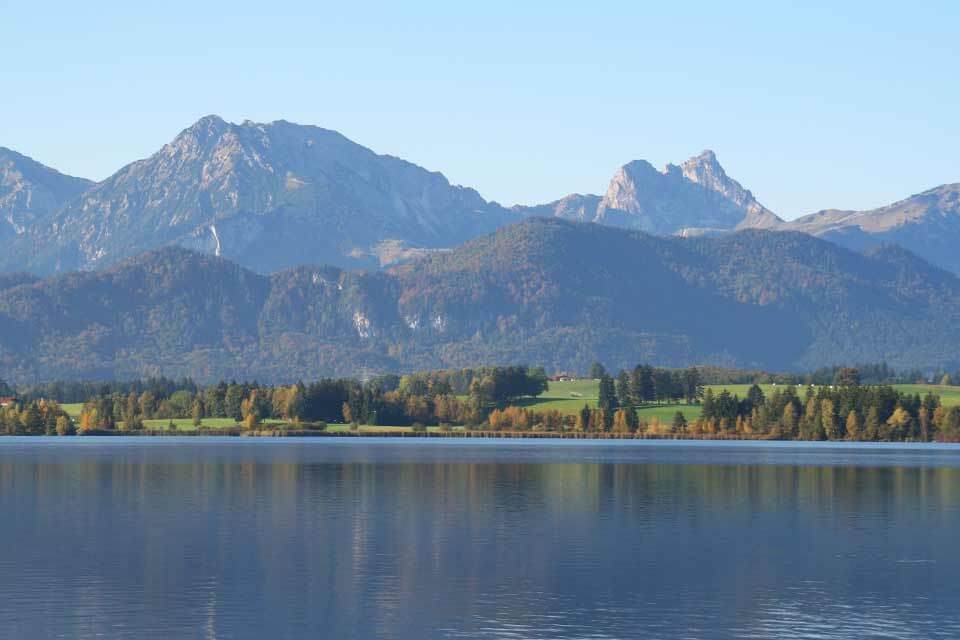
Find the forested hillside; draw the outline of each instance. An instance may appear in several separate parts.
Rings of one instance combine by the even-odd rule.
[[[960,359],[960,280],[903,250],[884,248],[862,255],[801,233],[748,231],[717,238],[664,238],[601,226],[533,218],[468,243],[451,252],[435,254],[387,272],[344,271],[333,267],[301,267],[268,276],[258,275],[221,258],[171,248],[143,255],[101,272],[73,273],[41,281],[9,279],[0,295],[0,376],[16,381],[59,378],[123,378],[152,375],[189,375],[199,380],[241,378],[282,383],[328,375],[362,376],[385,372],[527,362],[547,369],[583,371],[597,358],[618,369],[643,360],[666,366],[716,364],[772,370],[806,369],[844,362],[885,361],[898,368],[929,367],[955,368]]]

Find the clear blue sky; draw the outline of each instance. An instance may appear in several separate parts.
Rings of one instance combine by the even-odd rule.
[[[0,0],[0,88],[0,146],[9,146],[68,173],[102,179],[129,161],[148,156],[203,114],[216,113],[231,121],[284,119],[331,128],[366,146],[416,162],[505,204],[543,202],[571,192],[602,192],[615,168],[632,159],[643,158],[658,166],[713,148],[728,171],[772,209],[788,218],[826,207],[863,208],[877,206],[942,183],[960,181],[960,5],[956,2],[544,2],[420,3],[308,2],[61,2]]]

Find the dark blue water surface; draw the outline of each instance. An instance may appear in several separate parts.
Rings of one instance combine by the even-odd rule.
[[[636,638],[960,638],[960,448],[934,445],[913,446],[626,442],[461,441],[447,440],[0,438],[0,638]]]

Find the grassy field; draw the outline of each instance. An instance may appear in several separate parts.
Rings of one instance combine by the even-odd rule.
[[[897,389],[903,392],[913,394],[919,393],[921,397],[929,393],[940,396],[941,402],[944,406],[953,406],[960,405],[960,387],[954,386],[908,384],[906,385],[892,385]]]
[[[79,417],[83,407],[83,403],[69,403],[65,404],[60,404],[61,407],[70,417],[75,419]]]
[[[574,414],[582,408],[585,403],[595,407],[598,397],[598,382],[594,380],[578,380],[567,382],[550,382],[547,392],[537,398],[524,401],[523,405],[536,410],[556,409],[564,414]],[[696,419],[700,414],[700,406],[681,403],[644,406],[638,409],[639,417],[648,420],[656,417],[663,421],[671,421],[677,409],[682,411],[688,421]],[[924,395],[929,392],[940,396],[942,403],[946,406],[960,405],[960,387],[932,385],[904,384],[893,386],[898,390],[905,393]],[[734,384],[732,385],[708,385],[716,394],[725,389],[742,398],[746,395],[751,385],[747,384]],[[783,389],[784,385],[765,384],[760,386],[766,396],[778,388]],[[804,387],[798,389],[801,396],[806,392]]]

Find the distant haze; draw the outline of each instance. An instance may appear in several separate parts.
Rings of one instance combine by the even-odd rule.
[[[148,156],[205,113],[218,113],[229,121],[286,119],[333,129],[378,152],[403,157],[506,206],[549,202],[571,193],[602,193],[616,169],[630,159],[645,158],[658,167],[710,148],[721,154],[727,171],[752,188],[757,199],[786,220],[825,208],[868,210],[960,178],[958,162],[960,85],[951,81],[960,65],[960,7],[941,1],[884,6],[866,2],[810,3],[785,9],[768,3],[627,3],[574,4],[489,2],[474,7],[432,2],[379,7],[307,4],[195,3],[174,0],[155,6],[115,2],[42,7],[35,3],[5,3],[0,30],[0,52],[10,63],[4,70],[5,99],[0,102],[0,143],[66,173],[99,181],[132,159]]]

